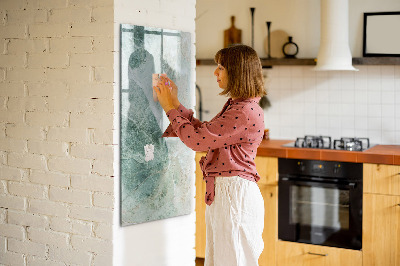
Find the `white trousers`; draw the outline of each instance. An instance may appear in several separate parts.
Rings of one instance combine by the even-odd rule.
[[[237,176],[232,177],[215,177],[215,197],[213,202],[210,206],[206,205],[205,221],[206,219],[206,243],[205,266],[257,266],[259,257],[264,247],[262,236],[264,225],[264,201],[258,186],[256,183]]]

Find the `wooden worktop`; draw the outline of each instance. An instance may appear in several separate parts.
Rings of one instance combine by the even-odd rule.
[[[328,150],[322,149],[302,148],[282,147],[282,145],[295,141],[293,140],[263,140],[257,152],[257,156],[263,156],[283,158],[318,160],[335,161],[347,162],[370,163],[396,165],[400,165],[400,145],[376,145],[369,149],[362,152],[356,151]]]

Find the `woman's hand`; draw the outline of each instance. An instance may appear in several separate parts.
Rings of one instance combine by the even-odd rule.
[[[171,90],[168,82],[164,79],[160,79],[160,80],[157,85],[158,86],[153,86],[153,90],[157,95],[158,101],[159,101],[162,108],[164,109],[165,113],[166,113],[170,110],[175,108],[173,103]]]
[[[160,80],[163,84],[168,83],[171,89],[171,97],[174,108],[176,109],[179,107],[180,103],[178,99],[178,88],[174,82],[166,76],[162,76],[161,75]]]

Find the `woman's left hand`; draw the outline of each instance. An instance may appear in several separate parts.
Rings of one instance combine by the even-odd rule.
[[[166,114],[170,109],[175,109],[173,103],[171,94],[171,90],[168,84],[168,82],[163,82],[159,81],[157,85],[158,86],[154,86],[153,89],[157,95],[159,101],[162,108],[163,108]]]

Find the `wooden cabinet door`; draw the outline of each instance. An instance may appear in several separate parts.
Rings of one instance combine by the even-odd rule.
[[[400,195],[400,166],[393,165],[373,164],[363,164],[363,187],[364,193],[372,193],[392,195]]]
[[[257,170],[261,178],[260,179],[258,183],[258,184],[267,185],[277,185],[278,183],[278,158],[268,157],[258,156],[255,158],[255,162]]]
[[[264,249],[259,259],[259,266],[269,266],[276,265],[276,254],[277,232],[277,221],[278,187],[274,186],[258,185],[262,194],[264,201],[264,207],[265,211],[264,220],[264,228],[263,233]]]
[[[364,194],[363,199],[363,266],[379,266],[383,265],[394,266],[400,266],[400,196],[396,196],[372,194]]]
[[[196,204],[195,208],[196,212],[196,229],[195,240],[196,257],[205,258],[206,233],[205,218],[205,211],[206,205],[204,200],[205,198],[205,192],[206,190],[205,183],[203,180],[203,174],[199,166],[199,161],[201,157],[206,155],[206,153],[201,153],[197,152],[195,157],[196,165],[196,178],[195,182],[196,190]]]
[[[278,241],[277,248],[277,266],[362,266],[362,252],[355,250],[337,248],[306,244],[283,241]]]

